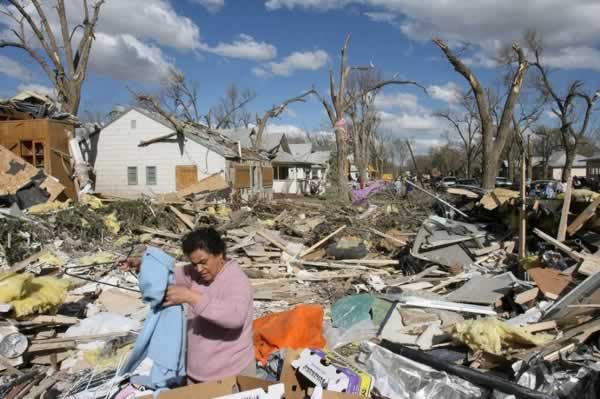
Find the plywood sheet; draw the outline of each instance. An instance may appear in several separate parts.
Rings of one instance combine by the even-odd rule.
[[[178,195],[185,196],[204,192],[217,191],[226,189],[229,187],[225,179],[221,173],[217,173],[207,177],[197,182],[190,185],[182,190],[178,191]]]
[[[197,165],[178,165],[175,170],[176,174],[176,189],[178,192],[192,185],[198,181],[197,177],[198,175],[197,169]]]
[[[0,195],[14,194],[31,180],[35,176],[40,172],[33,166],[4,147],[0,145]]]

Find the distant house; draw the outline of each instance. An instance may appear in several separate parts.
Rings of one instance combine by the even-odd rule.
[[[312,143],[305,144],[289,144],[289,152],[280,150],[272,161],[274,174],[273,189],[273,193],[298,194],[305,194],[310,193],[310,187],[311,183],[320,185],[322,191],[326,181],[330,151],[312,151]]]
[[[596,178],[600,176],[600,154],[596,154],[591,157],[585,159],[586,165],[586,171],[587,177],[596,177]]]
[[[186,125],[181,136],[177,135],[171,123],[156,113],[140,108],[131,108],[123,112],[103,128],[98,138],[95,166],[97,192],[126,197],[134,197],[144,194],[157,194],[174,192],[188,187],[202,178],[217,173],[221,173],[230,186],[244,195],[254,194],[271,195],[272,177],[270,162],[267,157],[259,151],[245,149],[236,141],[201,125]],[[151,142],[144,146],[140,146],[140,142]]]
[[[534,179],[545,179],[547,178],[555,180],[562,180],[562,171],[566,161],[566,155],[564,151],[558,151],[551,154],[546,163],[542,158],[535,157],[532,164]],[[587,176],[587,170],[586,157],[582,155],[576,154],[571,170],[572,176],[585,177]],[[548,176],[545,176],[546,167],[548,171]]]

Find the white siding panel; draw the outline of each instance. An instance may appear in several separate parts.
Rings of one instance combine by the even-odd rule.
[[[141,194],[166,193],[175,191],[175,166],[196,164],[198,168],[199,179],[205,176],[225,170],[226,161],[222,156],[209,150],[205,147],[189,140],[185,142],[184,151],[181,155],[178,143],[157,143],[144,147],[138,147],[139,142],[171,133],[172,130],[135,110],[130,111],[108,126],[99,134],[98,147],[98,153],[95,165],[96,177],[96,191],[103,193],[127,197],[135,197]],[[127,166],[138,166],[138,186],[127,185]],[[156,166],[156,185],[146,186],[146,166]],[[136,120],[136,128],[131,130],[131,120]]]

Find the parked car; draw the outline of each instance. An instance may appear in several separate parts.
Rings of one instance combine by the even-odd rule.
[[[496,177],[495,187],[508,187],[512,186],[513,183],[505,177]]]
[[[462,179],[458,179],[456,184],[459,185],[467,186],[480,187],[480,185],[478,181],[474,179],[470,178],[466,178]]]

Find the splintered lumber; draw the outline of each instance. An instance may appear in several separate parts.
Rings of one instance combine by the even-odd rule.
[[[257,231],[256,234],[263,238],[272,244],[276,247],[280,249],[284,252],[291,256],[294,254],[290,254],[287,249],[285,245],[273,238],[269,236],[266,232],[262,231]]]
[[[567,232],[570,236],[574,234],[591,218],[595,215],[597,207],[600,205],[600,196],[599,196],[585,208],[567,228]]]
[[[570,174],[567,180],[567,186],[566,190],[564,194],[563,204],[561,212],[561,216],[557,236],[558,241],[564,241],[566,237],[566,233],[568,220],[569,211],[571,202],[572,192],[572,175]]]
[[[191,221],[189,216],[185,215],[174,207],[175,206],[169,205],[169,208],[177,217],[180,220],[192,231],[195,227],[194,223]]]
[[[373,228],[369,228],[369,231],[381,237],[389,240],[397,244],[402,246],[406,246],[407,242],[404,241],[392,236],[379,231]]]
[[[416,185],[408,180],[405,180],[406,183],[426,194],[446,206],[453,210],[462,216],[468,219],[468,215],[458,209],[446,201],[440,198],[436,195]]]
[[[553,320],[554,321],[538,322],[540,323],[530,324],[522,327],[528,332],[531,333],[541,332],[539,331],[555,330],[557,327],[557,322]]]
[[[182,235],[168,232],[150,228],[143,226],[139,226],[136,230],[147,233],[155,235],[173,239],[178,240],[182,238]]]
[[[11,273],[15,273],[20,271],[24,269],[36,261],[41,257],[45,255],[48,251],[44,249],[39,252],[35,254],[28,257],[22,261],[17,263],[10,268],[8,270],[4,277],[5,278],[10,276]],[[3,278],[0,278],[1,281]]]
[[[343,264],[332,262],[322,262],[300,261],[291,262],[300,264],[304,266],[309,266],[325,268],[338,269],[366,270],[371,270],[367,266],[355,265]]]
[[[539,288],[535,287],[516,295],[514,299],[515,303],[520,304],[525,304],[535,299],[539,293]]]
[[[368,266],[390,266],[399,264],[399,260],[387,259],[348,259],[344,260],[337,260],[338,263],[353,264],[363,265]]]
[[[344,225],[339,228],[312,246],[302,253],[300,257],[302,258],[316,250],[318,248],[333,237],[346,228],[346,225]]]
[[[533,231],[536,235],[545,241],[553,245],[558,249],[562,251],[574,259],[578,261],[583,260],[584,256],[576,251],[573,250],[566,245],[538,229],[534,227]]]

